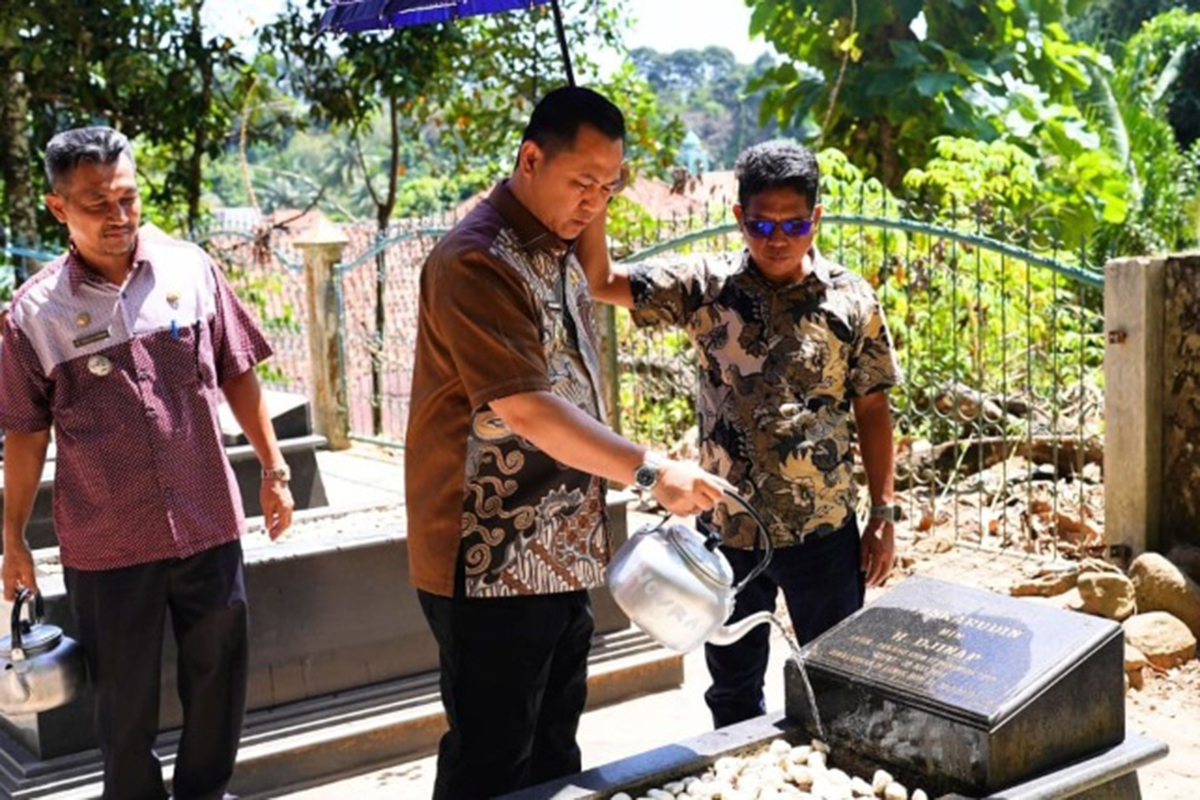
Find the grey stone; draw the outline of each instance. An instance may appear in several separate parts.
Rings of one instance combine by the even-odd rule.
[[[1118,621],[1122,621],[1136,613],[1137,608],[1135,587],[1130,579],[1119,573],[1105,572],[1087,572],[1080,575],[1077,582],[1077,587],[1083,602],[1082,611]]]
[[[1067,569],[1042,570],[1033,576],[1018,581],[1010,587],[1009,592],[1012,596],[1037,596],[1048,597],[1058,595],[1075,587],[1079,573],[1078,566]]]
[[[1195,636],[1200,636],[1200,585],[1184,574],[1182,570],[1165,557],[1156,553],[1145,553],[1134,560],[1130,567],[1130,577],[1137,591],[1137,604],[1140,611],[1165,611],[1180,619]]]
[[[1197,639],[1183,622],[1166,611],[1153,611],[1133,616],[1123,623],[1127,642],[1142,652],[1151,665],[1161,670],[1170,669],[1188,661],[1196,655]]]

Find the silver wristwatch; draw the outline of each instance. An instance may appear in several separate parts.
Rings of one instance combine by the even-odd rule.
[[[261,473],[261,480],[266,481],[276,481],[284,483],[289,483],[291,476],[290,469],[286,464],[280,467],[272,469],[263,469]]]
[[[901,509],[899,505],[889,504],[890,505],[873,506],[870,510],[870,520],[881,519],[894,524],[900,521],[901,515]]]
[[[662,459],[655,454],[647,453],[645,462],[638,467],[634,474],[634,484],[637,489],[644,491],[651,491],[657,484],[660,477]]]

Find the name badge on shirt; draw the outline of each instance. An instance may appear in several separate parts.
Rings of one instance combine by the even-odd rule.
[[[93,355],[89,360],[87,365],[90,372],[99,377],[104,377],[110,374],[113,366],[111,360],[104,356],[100,355]]]
[[[73,343],[76,348],[81,348],[110,338],[110,329],[106,329],[90,334],[73,339]]]

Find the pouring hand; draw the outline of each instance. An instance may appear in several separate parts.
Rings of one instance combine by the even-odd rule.
[[[659,479],[653,490],[654,497],[671,513],[678,516],[690,516],[700,512],[710,510],[732,487],[723,479],[707,472],[694,462],[668,460],[662,463]]]
[[[2,575],[4,598],[8,601],[14,601],[18,590],[24,588],[36,594],[38,590],[32,553],[25,542],[15,543],[9,542],[3,552]]]
[[[866,575],[866,585],[870,587],[880,586],[887,580],[893,567],[895,556],[894,525],[882,519],[873,519],[868,524],[861,538],[861,569]]]

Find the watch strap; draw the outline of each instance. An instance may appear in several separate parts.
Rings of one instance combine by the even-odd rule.
[[[270,469],[264,468],[261,473],[261,479],[265,481],[270,480],[286,482],[290,482],[290,469],[286,466]]]

